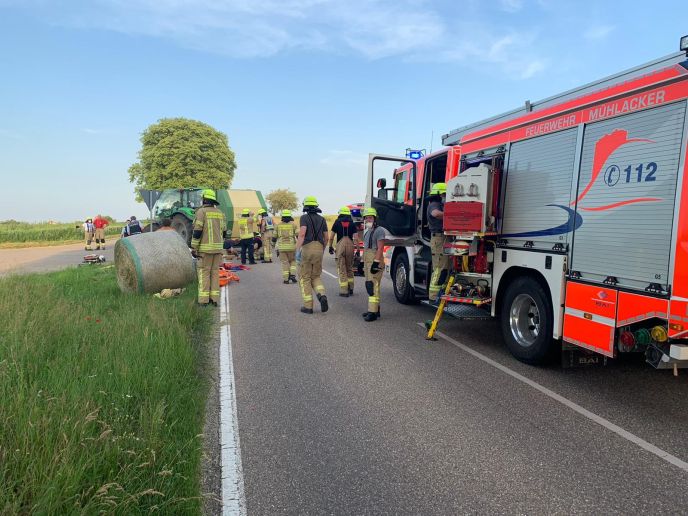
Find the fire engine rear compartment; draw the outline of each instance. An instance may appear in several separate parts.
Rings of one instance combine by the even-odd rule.
[[[671,239],[675,209],[677,181],[686,111],[685,101],[671,104],[513,143],[509,151],[500,234],[509,247],[530,248],[550,251],[559,249],[567,254],[572,275],[585,281],[656,293],[669,293],[670,286]]]

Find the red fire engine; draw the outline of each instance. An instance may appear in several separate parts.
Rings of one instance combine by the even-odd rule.
[[[444,222],[445,254],[451,255],[450,287],[444,292],[445,312],[460,318],[499,317],[505,342],[514,356],[527,363],[541,363],[559,349],[557,342],[612,357],[624,352],[643,351],[652,365],[659,368],[688,367],[688,284],[688,170],[687,155],[688,37],[683,37],[680,52],[590,84],[453,131],[443,136],[444,148],[418,160],[370,154],[367,203],[375,207],[394,247],[389,268],[398,302],[409,304],[427,297],[432,266],[427,219],[427,198],[432,184],[443,182],[447,185]],[[392,187],[378,172],[386,166],[391,173]]]

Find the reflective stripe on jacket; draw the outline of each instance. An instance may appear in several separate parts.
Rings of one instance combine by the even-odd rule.
[[[193,225],[194,232],[201,231],[201,236],[198,238],[193,238],[191,242],[192,247],[202,253],[223,253],[224,235],[226,228],[226,220],[224,215],[217,207],[211,206],[203,206],[197,210]]]
[[[277,249],[281,251],[294,251],[296,247],[297,233],[297,228],[293,222],[279,223],[276,228],[277,236]]]
[[[241,217],[239,220],[239,239],[246,239],[253,238],[254,234],[253,227],[253,220],[249,217]]]

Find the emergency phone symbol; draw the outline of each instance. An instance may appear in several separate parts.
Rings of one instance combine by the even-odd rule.
[[[604,177],[605,183],[610,187],[615,186],[618,182],[621,176],[620,168],[616,165],[611,165],[606,169]]]

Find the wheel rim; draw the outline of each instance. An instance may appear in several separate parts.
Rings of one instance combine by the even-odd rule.
[[[403,294],[405,292],[407,283],[407,271],[402,261],[396,268],[395,281],[395,288],[399,294]]]
[[[533,345],[537,339],[540,333],[540,317],[539,310],[535,301],[529,294],[519,294],[512,302],[510,313],[510,327],[513,338],[521,347],[529,347]]]

